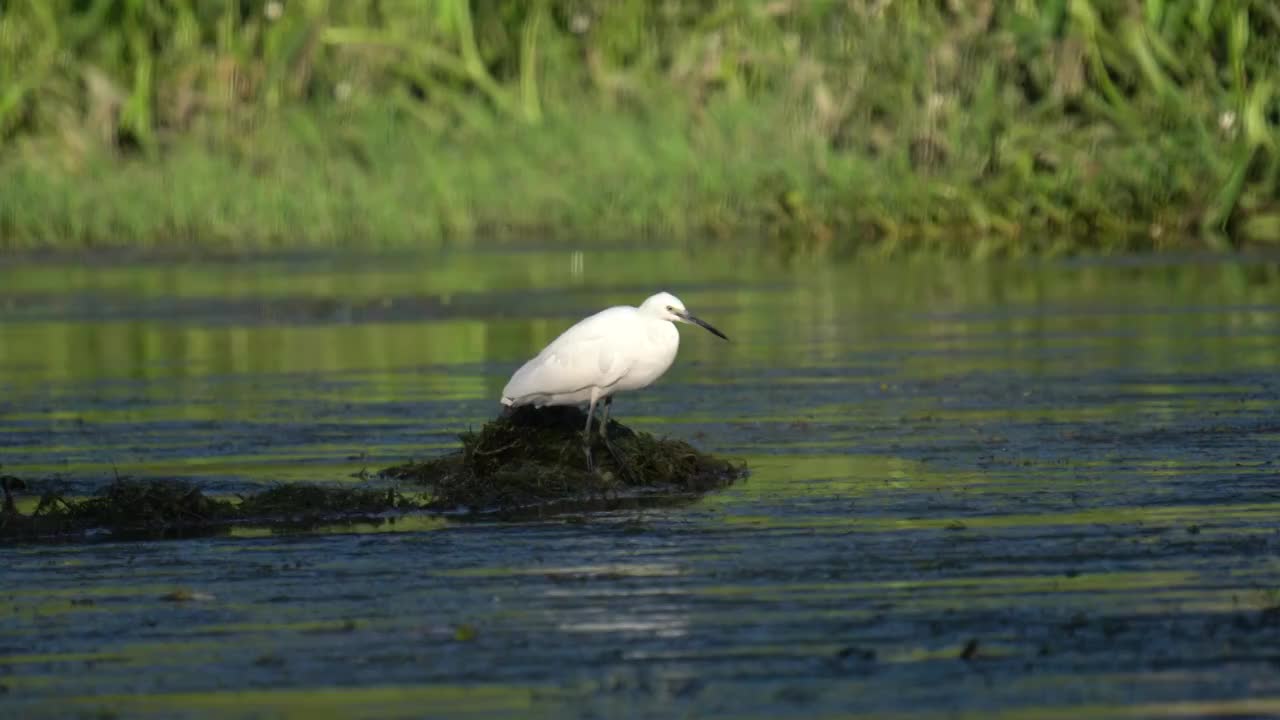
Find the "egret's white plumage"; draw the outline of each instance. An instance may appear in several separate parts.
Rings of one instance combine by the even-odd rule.
[[[669,293],[663,292],[649,297],[639,307],[619,306],[608,308],[576,323],[515,372],[503,391],[502,404],[510,406],[533,404],[537,406],[593,403],[621,391],[635,390],[648,386],[664,374],[673,363],[679,346],[679,334],[673,322],[689,322],[702,325],[723,338],[721,333],[689,314],[680,300]]]
[[[679,334],[673,323],[682,322],[700,325],[721,338],[728,339],[715,328],[688,312],[680,300],[669,293],[661,292],[646,299],[639,307],[619,306],[608,308],[576,323],[515,372],[503,390],[501,402],[505,406],[589,404],[587,421],[588,459],[590,464],[589,437],[596,404],[603,399],[606,403],[601,428],[607,425],[609,403],[615,393],[644,388],[662,376],[673,363],[679,346]]]

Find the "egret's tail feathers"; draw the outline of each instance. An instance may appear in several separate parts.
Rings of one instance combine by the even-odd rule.
[[[502,405],[510,407],[515,404],[515,400],[511,397],[503,396],[501,400]]]

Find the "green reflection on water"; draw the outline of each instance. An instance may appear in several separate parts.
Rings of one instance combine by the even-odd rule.
[[[1280,348],[1266,338],[1222,344],[1202,342],[1206,334],[1275,332],[1280,289],[1276,265],[1207,264],[1134,269],[1111,266],[998,266],[923,262],[795,267],[714,254],[691,259],[677,251],[588,253],[584,272],[569,252],[464,254],[378,264],[303,263],[0,267],[0,378],[61,381],[113,377],[199,377],[211,375],[362,371],[494,361],[514,363],[534,352],[580,315],[610,303],[636,303],[661,286],[682,292],[686,303],[726,331],[735,343],[722,345],[686,335],[681,362],[802,369],[840,366],[850,352],[872,350],[901,354],[898,374],[923,377],[994,368],[1051,369],[1071,362],[1053,356],[1088,344],[1109,364],[1161,370],[1184,366],[1189,358],[1203,368],[1228,361],[1262,365],[1280,363]],[[493,395],[498,381],[452,377],[432,388],[462,397]],[[407,389],[389,377],[372,387],[372,398],[390,398]],[[393,322],[378,322],[381,306],[409,308]],[[528,295],[548,289],[572,292],[556,299]],[[247,298],[261,301],[249,307],[218,304]],[[969,356],[940,355],[946,349],[963,349]],[[130,317],[141,306],[147,317]]]
[[[992,709],[981,711],[961,711],[945,713],[901,714],[891,713],[882,717],[948,718],[954,720],[1074,720],[1078,718],[1173,718],[1234,717],[1245,718],[1280,716],[1280,697],[1261,697],[1246,699],[1153,703],[1076,705],[1069,707],[1036,706],[1002,710]],[[1046,684],[1066,682],[1066,677],[1046,678]],[[1123,683],[1126,679],[1122,676],[1109,678],[1110,682]]]
[[[108,696],[79,699],[78,703],[88,708],[107,708],[128,713],[195,715],[223,712],[252,713],[279,718],[373,718],[401,716],[407,711],[438,717],[460,717],[530,711],[533,706],[533,694],[538,688],[475,684],[459,686],[440,685],[345,688],[310,688],[193,693],[156,694],[143,696]]]
[[[1237,542],[1272,532],[1280,501],[1247,491],[1268,476],[1259,456],[1179,454],[1177,434],[1160,450],[1116,464],[1125,447],[1099,450],[1055,429],[1040,439],[1061,452],[1042,457],[1030,440],[1020,455],[1004,449],[1001,427],[1070,423],[1074,434],[1111,422],[1135,434],[1192,417],[1196,437],[1218,432],[1224,442],[1275,407],[1252,380],[1280,364],[1280,275],[1274,265],[1189,264],[1154,267],[952,264],[931,262],[785,267],[753,256],[654,252],[546,252],[445,256],[390,263],[315,262],[81,267],[0,267],[0,379],[8,404],[2,422],[37,430],[5,451],[75,456],[53,470],[108,478],[108,460],[63,437],[48,443],[37,429],[82,421],[119,472],[187,477],[357,481],[350,474],[379,467],[360,456],[439,452],[470,419],[456,416],[496,396],[508,371],[584,313],[667,287],[734,339],[727,344],[686,329],[680,358],[666,382],[689,390],[684,409],[629,401],[619,415],[639,428],[732,446],[753,468],[748,481],[700,500],[681,521],[714,538],[690,553],[514,566],[496,549],[470,566],[433,571],[429,554],[420,563],[442,584],[505,578],[569,580],[547,596],[582,600],[593,612],[563,625],[584,633],[642,627],[667,620],[609,616],[605,595],[585,596],[578,579],[613,598],[642,593],[750,600],[747,610],[697,616],[699,629],[781,617],[868,620],[883,602],[938,616],[950,608],[1115,607],[1132,614],[1158,613],[1173,604],[1185,612],[1230,613],[1239,589],[1273,585],[1280,562],[1242,552],[1240,576],[1208,579],[1193,546],[1160,567],[1094,567],[1067,577],[1077,559],[1066,553],[1049,569],[963,553],[974,538],[1017,538],[1034,529],[1107,539],[1110,528],[1128,528],[1130,544]],[[527,686],[445,684],[84,697],[82,708],[157,715],[227,713],[309,717],[383,716],[428,709],[437,715],[555,713]],[[901,581],[698,577],[699,562],[750,552],[789,532],[808,541],[944,538],[960,559],[903,554]],[[174,589],[174,570],[139,563],[91,588],[7,588],[0,617],[58,622],[139,608],[167,615],[179,607],[160,598]],[[179,628],[184,632],[236,637],[341,633],[349,627],[300,600]],[[1213,703],[1078,705],[1061,712],[1028,704],[1010,713],[992,707],[972,717],[1054,717],[1280,713],[1280,699]],[[118,642],[104,653],[11,653],[0,664],[33,671],[4,679],[16,694],[50,683],[37,665],[103,661],[156,666],[179,642]],[[233,527],[230,536],[257,541],[215,545],[232,563],[304,552],[309,542],[270,542],[280,531]],[[951,636],[931,646],[915,640],[879,648],[881,664],[955,662],[963,647]],[[290,446],[242,444],[211,450],[231,423],[252,423],[246,438],[270,437],[282,418],[315,433]],[[414,516],[383,522],[322,526],[309,533],[432,532],[457,526],[437,517]],[[770,637],[734,649],[740,655],[833,654],[835,639],[824,636],[789,644]],[[1173,503],[1186,485],[1212,485],[1195,472],[1244,480],[1236,495]],[[1086,400],[1042,404],[1029,377],[1053,380]],[[134,428],[205,422],[177,438],[156,430],[129,456]],[[359,456],[341,436],[344,422],[364,428]],[[1008,653],[1000,637],[982,637],[984,657]],[[219,597],[198,607],[244,610],[235,597]],[[363,620],[352,611],[359,630],[395,628],[392,620]],[[311,415],[314,405],[342,409],[322,422]],[[979,451],[1002,463],[995,472],[973,460]],[[1020,682],[1070,683],[1080,677],[1042,676]],[[1265,427],[1247,438],[1254,444],[1276,439]],[[1217,431],[1215,412],[1239,421]],[[1078,508],[1061,497],[1072,490],[1082,495]],[[428,421],[447,430],[415,434]],[[515,618],[514,604],[489,617]],[[78,567],[72,556],[52,573]]]

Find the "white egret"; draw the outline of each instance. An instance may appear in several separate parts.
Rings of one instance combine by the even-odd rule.
[[[729,340],[719,330],[688,312],[682,302],[671,293],[661,292],[646,299],[639,307],[623,306],[611,307],[581,320],[564,332],[515,372],[503,390],[501,403],[508,407],[589,404],[585,432],[587,467],[591,469],[591,428],[596,404],[604,400],[603,418],[597,429],[612,454],[607,435],[608,415],[614,393],[645,388],[664,374],[673,363],[679,346],[679,334],[673,323],[679,322],[699,325],[722,339]]]

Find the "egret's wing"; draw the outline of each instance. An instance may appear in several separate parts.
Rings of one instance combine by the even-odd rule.
[[[593,386],[605,388],[611,386],[627,373],[629,366],[611,347],[612,343],[605,338],[594,338],[541,354],[528,362],[515,373],[502,393],[505,397],[516,399],[531,395],[551,395],[572,393]]]
[[[572,393],[591,386],[610,387],[629,371],[629,363],[616,348],[620,345],[619,333],[627,331],[626,324],[627,314],[613,311],[632,308],[611,308],[584,319],[560,335],[537,356],[516,371],[503,391],[503,397],[517,399],[531,395],[548,395]]]

